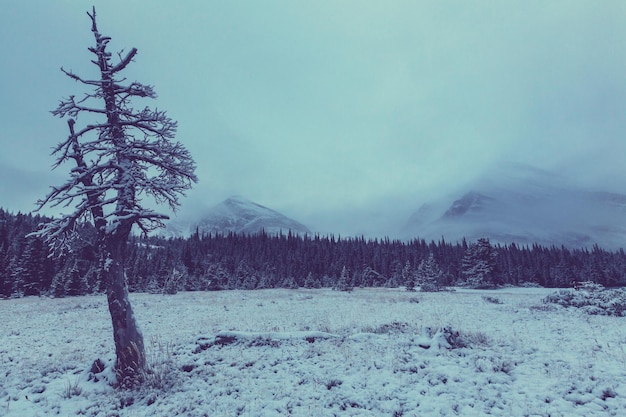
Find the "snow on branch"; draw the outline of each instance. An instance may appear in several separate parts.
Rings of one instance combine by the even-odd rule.
[[[111,72],[115,73],[120,71],[124,69],[132,60],[133,58],[137,53],[138,52],[136,48],[132,48],[130,52],[126,55],[126,57],[121,60],[121,62],[111,69]]]
[[[61,100],[52,115],[63,118],[68,117],[69,136],[54,148],[53,155],[57,158],[53,168],[58,168],[68,162],[73,162],[68,179],[60,186],[52,187],[46,197],[38,202],[39,210],[45,206],[72,208],[73,212],[43,226],[37,233],[57,249],[71,239],[78,222],[93,221],[101,241],[108,236],[118,236],[123,239],[135,224],[144,234],[164,226],[163,221],[169,217],[142,206],[142,197],[147,196],[158,204],[165,204],[174,212],[180,204],[179,199],[197,180],[193,158],[182,144],[173,140],[177,130],[177,122],[171,119],[165,111],[144,107],[137,111],[132,105],[132,99],[156,98],[154,87],[136,82],[125,84],[125,78],[113,76],[124,70],[133,60],[138,51],[134,47],[125,55],[120,54],[120,62],[113,66],[107,46],[111,38],[100,34],[97,27],[95,9],[89,14],[96,45],[88,49],[97,56],[93,62],[99,67],[100,80],[86,79],[62,68],[62,73],[92,89],[79,100],[73,95]],[[104,119],[81,127],[76,127],[78,118],[83,113]]]
[[[69,77],[73,79],[86,85],[96,86],[100,85],[101,81],[93,80],[86,80],[77,75],[71,71],[68,71],[61,67],[60,70]]]

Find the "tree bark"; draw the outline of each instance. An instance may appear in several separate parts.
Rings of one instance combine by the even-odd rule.
[[[115,370],[119,386],[126,387],[142,383],[145,363],[145,353],[143,336],[136,321],[129,299],[129,295],[124,268],[124,263],[126,239],[115,235],[107,238],[106,243],[107,256],[105,261],[104,272],[107,284],[107,300],[112,321],[116,354],[116,361]]]
[[[105,258],[104,273],[107,284],[107,299],[112,320],[117,359],[115,369],[118,381],[121,386],[129,386],[140,384],[143,380],[145,361],[145,353],[143,337],[136,322],[130,302],[125,273],[125,248],[134,220],[126,218],[113,225],[113,229],[108,231],[100,230],[104,239]],[[99,57],[96,63],[99,67],[101,74],[100,86],[105,106],[108,128],[107,135],[116,148],[116,162],[120,168],[116,174],[115,184],[117,191],[117,196],[115,214],[123,217],[133,213],[135,209],[135,186],[131,173],[127,171],[133,165],[127,154],[128,148],[127,138],[120,120],[120,105],[117,100],[114,74],[125,68],[137,51],[134,47],[125,60],[115,67],[110,66],[110,54],[105,51],[110,38],[103,36],[97,30],[95,8],[90,16],[92,23],[92,29],[96,42],[96,48],[90,49]]]

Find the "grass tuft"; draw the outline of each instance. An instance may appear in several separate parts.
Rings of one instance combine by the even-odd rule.
[[[76,396],[80,396],[84,391],[80,385],[80,379],[78,375],[73,380],[68,376],[65,382],[63,391],[60,396],[65,399],[69,399]]]

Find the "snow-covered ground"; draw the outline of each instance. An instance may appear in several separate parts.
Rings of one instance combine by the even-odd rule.
[[[626,317],[589,316],[579,310],[545,305],[541,301],[550,289],[515,289],[434,293],[414,293],[385,289],[358,289],[351,293],[322,290],[277,290],[180,293],[176,295],[131,294],[131,298],[144,334],[153,372],[148,375],[148,386],[139,391],[117,391],[108,386],[113,345],[110,320],[103,295],[60,299],[28,298],[0,301],[0,416],[259,416],[622,416],[626,415]],[[109,366],[100,374],[90,374],[91,364],[99,357]]]

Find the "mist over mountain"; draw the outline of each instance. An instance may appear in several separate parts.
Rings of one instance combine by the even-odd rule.
[[[450,241],[461,240],[464,236],[468,241],[487,236],[493,242],[527,244],[538,243],[545,246],[590,247],[596,244],[604,248],[617,249],[626,246],[626,195],[595,190],[589,190],[571,185],[562,177],[549,172],[522,165],[512,165],[505,167],[499,167],[457,195],[423,204],[408,220],[402,231],[403,238],[418,237],[428,240],[438,240],[442,237]]]
[[[168,237],[187,236],[197,230],[201,233],[254,233],[264,230],[269,234],[281,233],[311,234],[313,230],[317,233],[374,238],[410,239],[415,238],[439,241],[442,237],[449,242],[461,241],[464,237],[469,242],[487,236],[493,243],[529,245],[536,243],[545,246],[565,246],[571,248],[590,248],[595,244],[605,249],[614,250],[626,247],[626,194],[579,187],[563,176],[524,165],[508,164],[493,169],[479,179],[459,188],[454,194],[427,200],[409,216],[410,210],[404,211],[407,202],[392,201],[375,209],[375,213],[366,209],[351,208],[350,212],[328,212],[318,218],[308,218],[308,222],[314,229],[271,209],[242,197],[231,197],[209,209],[195,210],[193,215],[171,221],[161,235]],[[333,226],[353,225],[356,231],[334,230]],[[326,227],[319,228],[319,221],[329,223]]]

